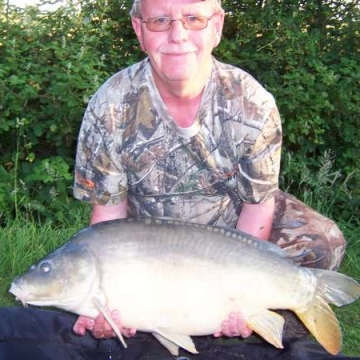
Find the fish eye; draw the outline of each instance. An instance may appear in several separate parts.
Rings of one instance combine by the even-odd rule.
[[[40,271],[40,272],[44,273],[48,273],[51,272],[52,268],[50,263],[48,262],[44,262],[42,263],[41,263],[39,267]]]

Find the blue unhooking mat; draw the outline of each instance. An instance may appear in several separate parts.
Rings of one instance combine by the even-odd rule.
[[[34,309],[15,308],[0,308],[0,360],[7,360],[221,360],[315,360],[336,359],[340,360],[351,359],[360,359],[360,357],[331,356],[317,343],[308,339],[284,339],[284,349],[276,349],[272,346],[259,340],[253,342],[241,341],[220,343],[211,336],[193,338],[200,354],[194,355],[182,350],[179,356],[172,356],[152,335],[139,332],[135,337],[126,340],[129,348],[124,349],[117,339],[96,340],[89,333],[82,337],[74,334],[71,330],[77,316],[54,311]]]

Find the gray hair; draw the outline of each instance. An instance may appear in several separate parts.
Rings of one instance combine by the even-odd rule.
[[[142,17],[141,12],[141,0],[134,0],[133,3],[132,7],[130,11],[130,16],[133,17],[141,18]],[[221,0],[213,0],[219,7],[221,10]]]
[[[141,0],[134,0],[133,3],[132,7],[130,11],[130,16],[132,17],[136,17],[141,18],[141,11],[140,6]]]

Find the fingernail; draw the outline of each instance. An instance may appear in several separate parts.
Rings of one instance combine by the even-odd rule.
[[[94,325],[94,320],[87,320],[86,326],[89,327],[93,327]]]
[[[99,339],[104,337],[104,334],[103,333],[98,331],[99,332],[94,332],[95,339],[96,338],[98,338]]]
[[[84,329],[77,326],[74,327],[74,332],[79,335],[84,335],[85,331]]]

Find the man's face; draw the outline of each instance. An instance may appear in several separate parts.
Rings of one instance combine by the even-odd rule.
[[[150,58],[156,80],[168,83],[174,81],[193,81],[197,76],[209,71],[211,64],[211,54],[213,49],[218,43],[220,39],[216,34],[221,34],[224,17],[223,13],[217,10],[213,1],[209,0],[205,1],[193,0],[142,0],[141,8],[143,20],[155,17],[168,17],[172,19],[180,19],[185,16],[194,15],[200,15],[209,18],[207,27],[200,30],[191,30],[185,29],[181,21],[173,21],[169,30],[161,32],[151,32],[141,20],[133,17],[133,25],[143,51],[147,53]]]

